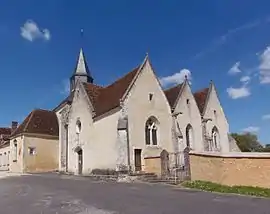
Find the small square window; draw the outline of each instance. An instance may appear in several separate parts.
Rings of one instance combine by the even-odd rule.
[[[149,100],[151,101],[153,98],[153,94],[151,92],[149,95]]]
[[[190,102],[189,98],[188,100],[187,98],[186,103],[189,104]]]
[[[35,155],[36,153],[36,148],[34,147],[29,147],[28,149],[29,155]]]

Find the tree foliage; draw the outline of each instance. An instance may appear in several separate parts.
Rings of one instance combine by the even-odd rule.
[[[260,143],[258,140],[257,135],[252,133],[246,133],[240,134],[236,133],[232,133],[231,135],[236,141],[238,146],[242,152],[267,152],[267,150],[270,151],[270,144],[268,148],[264,148]]]

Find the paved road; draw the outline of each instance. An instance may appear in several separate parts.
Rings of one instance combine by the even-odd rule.
[[[113,213],[134,214],[226,214],[270,214],[270,200],[237,196],[227,196],[202,192],[185,190],[169,186],[162,185],[109,183],[103,183],[91,182],[86,178],[62,177],[55,175],[53,176],[44,175],[40,176],[30,176],[10,177],[0,180],[0,214],[15,214],[19,213],[36,214],[109,214]]]

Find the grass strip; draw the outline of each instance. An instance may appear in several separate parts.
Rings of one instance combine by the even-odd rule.
[[[201,181],[197,180],[199,181],[187,181],[182,184],[185,187],[189,188],[198,189],[206,191],[224,193],[233,193],[237,194],[254,196],[261,197],[270,197],[270,189],[266,188],[257,187],[247,186],[231,186],[223,185],[206,181]]]

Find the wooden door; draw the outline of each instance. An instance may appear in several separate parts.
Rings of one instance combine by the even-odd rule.
[[[78,174],[81,175],[82,174],[83,162],[83,153],[82,149],[78,151]]]
[[[140,149],[136,149],[134,150],[135,160],[135,171],[141,171],[142,170],[141,161],[141,154],[142,150]]]

